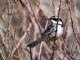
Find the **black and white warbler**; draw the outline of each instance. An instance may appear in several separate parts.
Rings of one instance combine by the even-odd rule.
[[[32,47],[31,48],[37,45],[37,44],[43,42],[41,41],[46,41],[51,39],[52,38],[57,38],[61,36],[62,36],[63,32],[63,23],[61,19],[55,16],[53,16],[47,19],[48,20],[52,21],[51,22],[51,23],[47,28],[42,34],[40,38],[39,38],[35,41],[29,44],[28,43],[28,47]]]

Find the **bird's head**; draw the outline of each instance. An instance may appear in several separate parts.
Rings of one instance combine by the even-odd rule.
[[[50,19],[52,23],[57,23],[58,21],[58,24],[63,24],[62,20],[57,16],[50,16],[52,17],[48,18],[49,21]]]

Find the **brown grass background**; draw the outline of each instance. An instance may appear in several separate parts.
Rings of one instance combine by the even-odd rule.
[[[0,0],[0,60],[80,60],[80,0]],[[37,39],[46,28],[48,24],[49,21],[46,20],[46,18],[49,18],[51,16],[57,16],[59,11],[59,9],[60,7],[60,13],[59,15],[62,20],[63,20],[64,24],[64,32],[63,36],[59,38],[54,42],[54,40],[53,40],[50,42],[43,42],[35,47],[34,48],[30,48],[26,46],[31,42],[32,42]],[[59,7],[60,3],[62,5]]]

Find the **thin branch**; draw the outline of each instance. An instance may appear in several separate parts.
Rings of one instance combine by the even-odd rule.
[[[38,55],[38,60],[41,60],[41,54],[42,50],[43,42],[41,42],[40,46],[39,57]]]
[[[13,6],[11,0],[7,0],[7,3],[8,3],[8,26],[7,26],[7,32],[5,38],[8,42],[7,44],[8,44],[8,50],[10,52],[9,54],[9,57],[11,57],[11,52],[12,52],[13,45],[14,45],[12,41],[14,40],[11,41],[11,40],[10,40],[11,38],[10,38],[10,34],[12,33],[10,32],[11,31],[11,20],[12,20],[12,16],[13,16]],[[11,42],[12,42],[12,45]],[[7,38],[9,38],[7,39]],[[9,58],[9,59],[11,59]],[[10,50],[10,51],[9,50]]]
[[[52,45],[53,52],[52,53],[50,60],[53,60],[54,58],[54,57],[55,45]],[[60,0],[59,4],[60,2],[59,7],[58,14],[58,18],[59,18],[61,7],[61,0]],[[58,21],[57,19],[56,30],[55,36],[57,39],[57,29],[58,25]],[[55,44],[55,41],[52,42]]]
[[[61,0],[60,1],[58,13],[58,18],[59,18],[61,7]],[[57,33],[58,21],[57,19],[56,29],[55,38],[57,34]]]
[[[64,46],[65,51],[62,52],[64,55],[65,56],[69,58],[70,60],[74,60],[76,59],[72,56],[71,56],[67,47],[67,45],[63,39],[61,39],[62,42]]]
[[[69,8],[70,14],[71,24],[73,32],[74,35],[80,47],[80,43],[79,39],[76,34],[74,30],[74,24],[72,16],[71,5],[71,0],[69,0]]]
[[[29,28],[26,30],[28,34],[29,38],[29,43],[30,41],[30,32],[32,25],[32,23],[29,23]],[[32,57],[32,50],[30,46],[30,59],[33,60]]]
[[[58,13],[58,19],[60,14],[61,8],[61,0],[60,1]]]
[[[38,27],[40,31],[42,31],[40,27],[38,26],[40,25],[37,20],[33,9],[31,4],[30,0],[28,0],[28,2],[30,6],[31,10],[33,13],[32,12],[32,17],[34,17],[35,21],[36,22]]]
[[[32,48],[30,46],[30,59],[33,60],[32,57]],[[29,42],[30,40],[30,32],[28,30]]]
[[[52,56],[51,54],[50,60],[54,60],[54,53],[56,49],[56,44],[54,40],[51,44],[52,48],[53,52],[52,50]]]
[[[26,31],[19,41],[19,43],[17,44],[15,48],[13,48],[11,56],[12,55],[13,57],[13,55],[20,45],[22,41],[23,41],[27,34],[27,33]],[[28,52],[29,52],[29,51],[28,50]]]
[[[40,49],[39,53],[38,60],[41,60],[41,54],[42,50],[43,42],[41,42]],[[47,20],[45,27],[45,29],[46,29],[49,21]]]
[[[33,60],[32,57],[32,50],[30,46],[30,59]]]

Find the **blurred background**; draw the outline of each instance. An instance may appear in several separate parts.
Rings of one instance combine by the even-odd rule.
[[[0,60],[80,60],[80,0],[0,0]],[[34,41],[39,37],[41,36],[41,35],[49,24],[49,23],[50,22],[45,19],[48,18],[52,16],[57,16],[59,12],[59,8],[60,8],[60,12],[59,16],[62,20],[64,24],[64,34],[54,42],[53,39],[49,42],[43,42],[40,44],[39,44],[33,48],[31,48],[27,47],[28,44]]]

